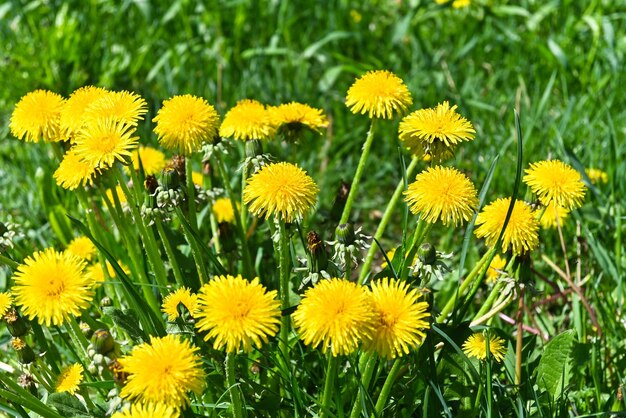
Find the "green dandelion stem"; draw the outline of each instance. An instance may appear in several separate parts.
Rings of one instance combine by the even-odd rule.
[[[498,281],[485,301],[474,318],[474,321],[484,316],[491,308],[495,303],[497,299],[501,296],[501,290],[505,285],[505,281]],[[515,257],[512,257],[509,261],[507,265],[504,270],[507,271],[511,268],[515,260]],[[487,252],[483,258],[485,258],[488,253]]]
[[[11,259],[0,254],[0,265],[2,265],[7,266],[13,270],[16,270],[19,265],[20,264],[16,262]]]
[[[376,416],[381,416],[381,413],[385,406],[390,395],[391,389],[397,378],[401,369],[402,365],[401,359],[397,358],[394,363],[385,381],[378,398],[375,407]]]
[[[335,357],[330,351],[328,354],[328,362],[324,386],[322,403],[321,408],[320,415],[319,413],[320,418],[332,416],[330,408],[330,403],[333,396],[332,396],[335,390],[334,385],[336,378],[338,367],[339,361],[339,357]]]
[[[359,184],[365,168],[367,159],[373,142],[375,128],[377,119],[373,117],[370,127],[365,143],[364,143],[360,159],[350,189],[339,224],[347,223],[349,219],[352,206],[358,191]]]
[[[377,359],[374,354],[364,354],[366,361],[365,368],[361,376],[361,382],[358,393],[357,397],[354,402],[350,416],[350,418],[359,418],[361,415],[363,402],[370,382],[377,363]]]
[[[240,208],[240,212],[241,226],[244,236],[247,241],[247,237],[248,225],[247,227],[248,215],[247,206],[243,200],[243,194],[249,174],[249,162],[246,157],[244,161],[242,168],[241,187],[242,194]],[[237,208],[235,207],[233,212],[237,213]]]
[[[161,239],[161,242],[167,255],[176,281],[179,286],[184,286],[185,282],[183,278],[174,252],[165,232],[161,219],[155,219],[155,223],[157,231]]]
[[[279,220],[279,267],[280,279],[279,286],[281,305],[282,310],[288,309],[290,306],[289,294],[290,274],[290,254],[289,237],[286,230],[286,226],[284,220]],[[290,330],[290,315],[282,315],[281,320],[279,348],[287,367],[290,364],[289,349],[288,343]]]
[[[242,403],[235,377],[235,367],[236,353],[228,353],[226,357],[225,363],[226,369],[226,378],[227,382],[228,390],[231,400],[231,404],[233,411],[233,418],[243,418]]]
[[[202,249],[199,244],[199,240],[193,235],[197,233],[192,230],[193,226],[190,225],[180,207],[176,207],[175,211],[183,226],[182,230],[186,240],[188,242],[196,267],[198,274],[200,285],[204,284],[208,282],[208,275],[202,255]],[[193,288],[196,286],[189,286]]]
[[[380,240],[388,225],[391,220],[396,206],[406,186],[404,179],[401,179],[398,184],[387,206],[380,222],[374,235],[374,239]],[[362,284],[369,273],[373,261],[378,247],[373,244],[369,249],[365,260],[359,275],[358,284]],[[406,172],[406,179],[411,178],[418,167],[419,159],[413,158]]]
[[[195,191],[195,186],[193,182],[193,171],[192,162],[190,156],[186,156],[185,159],[186,183],[187,193],[187,197],[189,221],[193,229],[197,231],[198,227],[197,216],[196,212]]]
[[[448,301],[442,310],[437,320],[438,323],[443,323],[450,312],[452,312],[460,295],[462,295],[473,282],[486,263],[489,263],[495,254],[497,247],[493,247],[483,255],[483,256],[468,275],[466,279],[461,283],[457,291]]]
[[[405,256],[403,262],[403,266],[401,270],[401,276],[402,280],[407,280],[409,272],[411,266],[419,247],[422,243],[432,228],[433,224],[425,221],[420,217],[418,224],[411,243]]]

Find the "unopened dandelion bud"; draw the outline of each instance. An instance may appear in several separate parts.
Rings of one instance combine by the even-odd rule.
[[[254,140],[250,140],[245,142],[245,154],[247,158],[253,158],[263,154],[263,149],[261,140],[255,139]]]
[[[90,326],[86,322],[82,321],[79,323],[79,327],[84,336],[88,339],[92,337],[93,331]]]
[[[23,364],[28,364],[32,363],[35,359],[35,354],[32,349],[28,345],[22,337],[16,337],[11,340],[11,344],[15,351],[17,352],[19,361]]]
[[[13,307],[5,314],[4,318],[7,324],[7,328],[10,334],[14,337],[20,337],[24,335],[28,332],[30,326],[28,322],[23,318],[19,314]]]
[[[167,189],[176,189],[181,186],[183,182],[179,172],[171,167],[166,167],[163,172],[162,178],[163,186]]]
[[[101,299],[100,304],[100,306],[103,307],[108,307],[112,306],[112,300],[110,297],[106,296],[105,296]]]
[[[319,272],[327,269],[328,265],[328,255],[323,241],[319,235],[314,231],[310,231],[307,236],[307,246],[311,255],[311,261],[310,272]]]
[[[342,244],[347,246],[352,244],[355,242],[356,238],[353,225],[350,223],[344,223],[346,224],[341,224],[337,227],[335,232],[337,240]]]
[[[97,353],[105,355],[106,354],[113,350],[115,346],[115,342],[108,330],[104,329],[100,329],[95,331],[91,339],[91,343],[92,343]]]
[[[23,373],[18,377],[17,382],[19,386],[28,391],[34,396],[37,396],[37,389],[35,383],[34,376],[28,373]]]
[[[423,264],[428,265],[434,265],[437,260],[436,247],[428,243],[423,243],[418,250],[418,255],[420,260]]]

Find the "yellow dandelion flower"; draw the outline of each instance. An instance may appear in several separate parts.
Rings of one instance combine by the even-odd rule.
[[[85,274],[89,281],[91,287],[94,289],[98,287],[105,282],[106,278],[104,271],[100,263],[95,263],[86,267]]]
[[[196,326],[200,331],[208,331],[205,340],[214,339],[213,347],[218,350],[225,347],[227,352],[234,353],[242,349],[246,352],[251,352],[253,345],[259,348],[267,341],[268,337],[274,336],[278,330],[281,315],[280,303],[276,298],[276,291],[266,291],[265,287],[259,283],[258,277],[249,282],[240,275],[236,276],[216,276],[201,288],[198,295],[198,308],[196,317],[197,321]]]
[[[226,222],[227,223],[233,223],[235,219],[235,215],[232,204],[231,200],[228,198],[220,198],[215,201],[212,208],[212,211],[218,223]]]
[[[151,337],[150,343],[144,343],[134,347],[130,354],[119,359],[121,371],[129,375],[120,394],[121,397],[142,403],[159,403],[175,408],[181,408],[189,405],[189,391],[200,395],[204,388],[204,374],[201,357],[197,354],[198,348],[191,345],[189,341],[171,334],[164,337]]]
[[[0,318],[2,318],[7,312],[11,307],[13,302],[13,298],[10,292],[1,292],[0,295]]]
[[[184,155],[188,155],[200,150],[204,142],[213,143],[218,132],[219,115],[211,104],[202,98],[187,94],[175,96],[165,101],[153,121],[157,123],[153,131],[157,134],[160,144],[166,149],[179,152]]]
[[[204,187],[204,177],[202,173],[198,172],[192,172],[192,183],[199,187]]]
[[[286,162],[267,164],[259,171],[249,178],[243,192],[243,199],[245,203],[250,205],[250,210],[255,216],[268,218],[274,214],[289,223],[304,216],[316,202],[319,189],[311,177],[303,170],[297,166]]]
[[[346,104],[350,109],[352,113],[368,114],[369,118],[376,118],[391,119],[397,114],[404,113],[413,103],[410,92],[402,80],[394,74],[385,70],[379,70],[377,71],[370,71],[355,81],[348,91],[346,98]]]
[[[371,284],[371,298],[375,315],[373,331],[366,341],[365,346],[366,350],[375,351],[381,356],[390,359],[407,354],[421,344],[425,336],[424,330],[431,328],[428,319],[431,315],[427,312],[428,303],[424,301],[419,301],[422,295],[417,289],[411,289],[408,283],[398,280],[385,277]]]
[[[66,101],[60,114],[60,127],[72,142],[74,135],[79,131],[83,124],[83,114],[88,106],[97,100],[105,96],[108,92],[106,89],[93,86],[84,86],[74,91]]]
[[[95,176],[99,173],[96,168],[96,164],[91,163],[84,160],[78,156],[72,147],[65,155],[59,166],[53,175],[56,182],[56,184],[68,190],[74,190],[82,186],[91,185]]]
[[[559,206],[564,207],[571,210],[581,206],[585,195],[586,188],[579,173],[573,168],[559,160],[547,160],[529,164],[530,168],[525,170],[526,174],[523,179],[533,192],[538,195],[540,201],[545,205],[553,201]]]
[[[135,128],[131,125],[118,122],[112,119],[99,119],[81,129],[76,136],[74,150],[77,156],[86,162],[94,165],[100,168],[107,168],[113,165],[116,160],[126,164],[132,158],[132,152],[137,146],[138,136],[132,136],[136,133]]]
[[[333,356],[346,355],[356,350],[360,342],[373,332],[375,315],[373,311],[371,297],[366,287],[338,278],[327,280],[321,280],[313,287],[306,291],[296,311],[292,316],[301,338],[305,344],[317,348],[321,343],[324,354],[329,348]]]
[[[328,126],[328,121],[322,110],[314,108],[308,105],[295,102],[286,104],[282,104],[278,106],[268,108],[270,115],[272,124],[276,130],[284,135],[287,140],[297,139],[302,131],[306,129],[321,133],[320,131]]]
[[[505,252],[512,248],[513,253],[518,255],[536,248],[539,244],[538,235],[538,231],[539,225],[530,206],[525,202],[517,200],[515,203],[510,219],[503,236],[502,241],[502,251]],[[474,232],[478,238],[485,237],[487,245],[491,247],[495,245],[505,221],[511,198],[500,198],[485,207],[481,213],[477,216],[476,221],[477,227]]]
[[[82,236],[74,239],[68,244],[67,251],[77,256],[82,259],[89,261],[91,261],[96,252],[96,248],[92,241],[86,237]]]
[[[73,395],[78,391],[80,383],[82,383],[83,377],[83,368],[81,364],[74,364],[64,368],[61,372],[56,381],[55,390],[57,392],[67,392]]]
[[[434,108],[418,110],[406,116],[401,122],[399,128],[399,136],[404,145],[416,156],[421,157],[428,155],[432,158],[440,161],[453,155],[453,150],[457,144],[474,139],[475,130],[470,122],[456,112],[457,105],[450,107],[449,102],[445,101]]]
[[[194,294],[187,288],[183,287],[167,295],[163,300],[162,307],[162,311],[168,315],[168,321],[175,321],[179,316],[179,305],[182,304],[192,316],[195,316],[198,308],[198,296]]]
[[[562,227],[570,212],[569,210],[563,207],[556,205],[553,200],[546,206],[545,210],[539,219],[540,224],[543,229],[552,229],[557,228],[557,217],[558,219],[558,224]],[[542,210],[537,210],[538,215],[541,214]]]
[[[22,97],[15,107],[10,120],[9,126],[12,134],[19,139],[28,142],[38,142],[41,140],[51,142],[65,140],[64,133],[60,127],[60,114],[64,104],[63,97],[55,93],[45,90],[35,90]]]
[[[125,195],[121,186],[117,185],[114,189],[110,188],[105,191],[105,194],[107,198],[112,205],[114,205],[115,197],[116,195],[121,205],[127,203],[126,195]]]
[[[176,409],[161,403],[146,403],[148,404],[134,403],[127,409],[123,411],[114,413],[111,418],[152,418],[156,417],[161,418],[179,418],[180,414]]]
[[[608,181],[608,177],[607,173],[599,169],[595,168],[587,168],[585,171],[590,181],[594,184],[602,183],[606,184]]]
[[[469,337],[463,345],[462,348],[465,354],[469,357],[474,357],[480,360],[485,360],[487,356],[487,343],[485,337],[482,333],[475,333]],[[489,352],[497,362],[501,362],[503,360],[507,350],[505,346],[505,341],[495,336],[489,336]]]
[[[416,176],[416,180],[410,184],[405,192],[405,200],[409,205],[411,212],[415,214],[420,213],[425,222],[436,223],[439,219],[446,226],[450,224],[457,226],[470,219],[478,204],[477,192],[473,184],[464,174],[453,168],[437,166],[428,168]]]
[[[456,9],[463,8],[467,7],[471,5],[471,1],[469,0],[454,0],[452,4],[452,7]]]
[[[155,175],[161,172],[166,165],[166,158],[164,153],[159,150],[152,147],[144,146],[141,146],[132,152],[131,157],[133,169],[139,172],[140,166],[140,161],[144,171],[145,175]]]
[[[103,96],[89,104],[85,109],[82,118],[82,124],[89,125],[100,119],[109,119],[124,125],[128,125],[135,126],[143,117],[147,111],[147,103],[142,97],[135,93],[124,91],[117,92],[106,92]]]
[[[492,260],[487,271],[486,276],[486,280],[488,283],[496,281],[506,266],[507,262],[506,258],[502,257],[497,253]]]
[[[85,262],[78,257],[70,253],[60,253],[49,248],[43,251],[37,252],[24,260],[23,264],[19,265],[14,276],[15,283],[12,289],[16,305],[21,306],[22,312],[32,320],[36,318],[39,324],[51,325],[60,325],[71,316],[78,316],[82,310],[89,306],[93,295],[88,278],[84,274]]]
[[[274,134],[270,114],[263,104],[255,100],[246,99],[238,102],[236,106],[232,108],[227,112],[219,129],[219,134],[221,137],[228,138],[232,137],[238,140],[246,141],[255,139],[260,140],[267,139]]]

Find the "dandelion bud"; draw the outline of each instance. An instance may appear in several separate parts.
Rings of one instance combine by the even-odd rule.
[[[7,328],[10,334],[14,337],[20,337],[26,334],[29,329],[29,325],[27,321],[19,315],[17,311],[13,307],[5,314],[4,318],[7,324]]]
[[[263,154],[263,149],[261,141],[257,139],[253,139],[255,140],[250,140],[245,142],[245,154],[247,158],[254,158],[258,156]]]
[[[344,223],[346,224],[341,224],[337,227],[335,232],[336,238],[340,243],[349,246],[355,242],[356,238],[353,225],[350,223]]]
[[[86,322],[82,321],[79,323],[79,327],[84,336],[88,339],[92,337],[93,332],[89,325]]]
[[[324,243],[320,236],[314,231],[310,231],[307,236],[307,244],[311,257],[311,261],[310,272],[319,272],[327,269],[328,263],[328,257]]]
[[[167,190],[175,189],[179,188],[184,182],[180,175],[178,171],[173,169],[170,165],[163,170],[162,180],[164,188],[169,189]]]
[[[110,297],[106,296],[101,299],[100,304],[101,307],[108,307],[112,306],[112,301]]]
[[[104,329],[100,329],[95,331],[91,339],[91,343],[92,343],[97,353],[100,354],[105,355],[113,350],[115,346],[115,342],[108,330]]]
[[[19,360],[22,364],[28,364],[32,363],[35,359],[35,354],[28,344],[20,337],[16,337],[11,340],[11,344],[15,351],[17,352]]]
[[[418,250],[418,256],[421,262],[426,265],[434,265],[437,259],[436,248],[432,245],[428,243],[423,243]]]
[[[23,373],[18,377],[17,381],[18,385],[24,389],[29,391],[33,396],[37,396],[37,391],[34,378],[31,374],[27,373]]]

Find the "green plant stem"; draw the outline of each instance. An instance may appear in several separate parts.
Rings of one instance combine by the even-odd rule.
[[[89,343],[86,338],[82,332],[78,323],[77,324],[76,318],[72,316],[66,323],[66,327],[70,336],[76,345],[81,348],[82,355],[86,358],[88,357],[86,349]]]
[[[363,147],[361,155],[351,186],[342,214],[339,224],[347,223],[350,217],[351,209],[358,191],[359,184],[365,168],[366,163],[373,141],[375,128],[377,119],[376,118],[372,118],[367,137]]]
[[[176,281],[179,286],[184,286],[185,282],[181,272],[173,249],[168,239],[160,219],[156,219],[155,222],[156,228],[160,237],[165,251],[168,258]]]
[[[398,184],[390,200],[387,205],[386,209],[374,235],[374,239],[379,240],[381,239],[392,217],[395,208],[406,186],[403,178],[398,183]],[[359,275],[358,284],[362,284],[369,273],[373,261],[378,248],[375,244],[372,244],[369,249]],[[406,172],[406,179],[411,178],[418,167],[419,159],[413,158]]]
[[[367,358],[366,365],[361,377],[361,385],[351,411],[350,418],[357,418],[361,415],[362,409],[362,404],[361,400],[367,391],[370,382],[377,363],[377,357],[374,355],[364,354]]]
[[[7,266],[13,270],[16,270],[19,265],[20,264],[16,262],[7,257],[4,256],[0,254],[0,265],[4,265]]]
[[[288,309],[290,306],[289,292],[290,276],[290,254],[289,237],[286,230],[285,222],[280,219],[279,224],[279,286],[281,305],[282,310]],[[290,316],[282,314],[281,321],[279,347],[280,351],[288,368],[290,364],[289,345],[290,321]]]
[[[237,228],[239,232],[241,243],[244,275],[247,277],[253,277],[255,274],[251,260],[245,231],[243,229],[240,216],[234,216]],[[235,214],[239,214],[234,192],[231,187],[227,174],[226,169],[221,159],[218,155],[214,155],[214,160],[217,166],[223,181],[224,186],[229,197]]]
[[[235,365],[236,355],[233,353],[227,353],[225,364],[226,372],[227,387],[231,399],[231,403],[233,411],[233,418],[243,418],[242,404],[235,377]]]
[[[186,156],[185,159],[186,183],[189,222],[194,230],[194,231],[198,231],[198,226],[196,210],[195,193],[195,186],[193,182],[193,171],[192,162],[190,156]]]
[[[401,279],[406,280],[409,274],[410,268],[420,245],[421,245],[425,238],[432,228],[433,224],[423,221],[421,217],[420,217],[414,234],[410,245],[402,263],[401,273]]]
[[[243,191],[245,188],[246,184],[249,174],[249,163],[246,158],[244,161],[242,168],[241,186],[242,198],[240,206],[240,211],[241,227],[245,238],[247,243],[247,239],[248,225],[247,227],[248,215],[247,206],[243,200]],[[235,213],[238,211],[235,207]]]
[[[382,388],[375,406],[376,416],[380,416],[380,415],[384,408],[390,395],[391,389],[397,378],[402,366],[400,358],[397,358],[394,363],[386,379]]]
[[[331,416],[330,410],[330,406],[332,395],[334,392],[334,385],[336,378],[338,367],[339,362],[339,358],[334,356],[330,351],[328,354],[328,361],[323,394],[322,404],[320,414],[319,413],[320,418]]]
[[[458,289],[448,301],[442,310],[437,320],[438,323],[442,323],[448,315],[453,310],[455,306],[459,296],[463,295],[464,293],[478,275],[478,274],[484,266],[484,265],[492,256],[496,251],[495,247],[487,251],[475,266],[472,271],[468,274],[467,278],[461,283]],[[496,292],[492,292],[492,294]]]
[[[183,227],[183,233],[187,242],[188,242],[191,252],[193,258],[196,265],[196,270],[197,270],[200,282],[200,286],[208,282],[208,274],[205,269],[205,266],[202,254],[202,250],[194,236],[191,236],[190,231]],[[186,220],[185,215],[180,207],[176,207],[175,211],[182,223],[184,218]],[[190,225],[191,229],[194,227]]]

